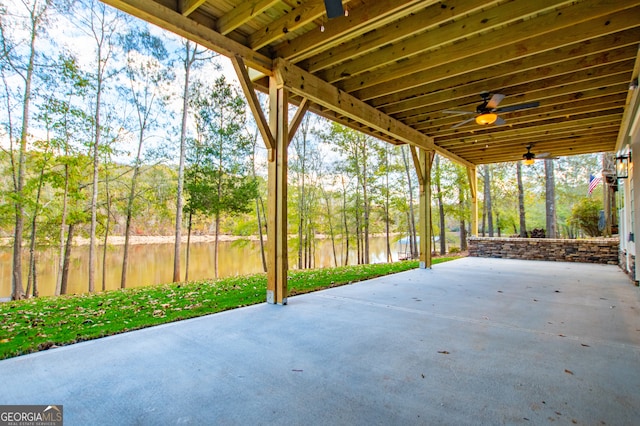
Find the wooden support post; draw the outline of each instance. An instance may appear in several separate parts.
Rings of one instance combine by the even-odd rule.
[[[287,192],[288,158],[287,149],[289,141],[288,130],[288,102],[286,89],[277,81],[276,77],[270,77],[269,94],[270,98],[269,107],[269,125],[271,133],[274,137],[273,155],[269,155],[268,172],[268,199],[267,260],[267,303],[286,305],[287,301],[287,274],[288,270],[287,221]]]
[[[432,265],[431,228],[431,167],[435,152],[421,149],[417,152],[415,146],[410,146],[410,148],[419,183],[419,224],[418,233],[420,237],[419,250],[420,268],[425,269],[430,269]]]
[[[472,236],[477,237],[478,235],[478,208],[477,185],[477,167],[467,167],[468,178],[470,183],[471,203],[471,228],[470,232]]]

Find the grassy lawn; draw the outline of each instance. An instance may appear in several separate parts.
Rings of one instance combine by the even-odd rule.
[[[40,298],[0,303],[0,359],[6,358],[133,330],[264,302],[266,295],[266,274],[254,275],[185,283],[169,284],[106,292],[102,293]],[[342,285],[417,268],[418,261],[407,261],[387,264],[363,265],[289,272],[288,288],[290,296]],[[437,263],[455,259],[455,257],[433,259]]]

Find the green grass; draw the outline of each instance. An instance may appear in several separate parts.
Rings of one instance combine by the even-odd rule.
[[[0,303],[0,360],[11,357],[160,324],[191,318],[264,302],[266,293],[266,274],[184,283],[169,284],[113,291],[102,293],[40,298]],[[418,261],[407,261],[388,264],[362,265],[289,272],[288,288],[290,296],[351,283],[416,268]],[[434,263],[440,263],[456,257],[434,259]]]

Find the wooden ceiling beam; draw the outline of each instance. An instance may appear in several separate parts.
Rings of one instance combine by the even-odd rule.
[[[565,134],[577,135],[590,132],[594,128],[598,129],[611,127],[615,125],[615,120],[619,117],[621,109],[610,112],[603,112],[601,116],[595,115],[586,115],[579,118],[580,121],[567,121],[551,120],[546,122],[538,123],[538,125],[525,127],[509,127],[501,132],[482,133],[466,135],[456,138],[436,138],[436,144],[453,149],[470,144],[478,143],[483,144],[489,142],[505,143],[525,138],[535,137],[541,139],[552,137],[558,135],[567,135]]]
[[[519,20],[531,31],[535,30],[542,32],[545,25],[534,26],[529,23],[531,16],[539,13],[540,9],[548,9],[567,4],[567,0],[538,0],[534,2],[512,2],[500,4],[493,3],[479,12],[465,16],[464,14],[452,20],[447,14],[425,14],[422,18],[422,26],[416,27],[415,32],[407,34],[405,39],[394,44],[384,45],[374,53],[341,63],[317,74],[328,82],[334,83],[349,78],[354,78],[367,71],[383,68],[385,65],[402,63],[406,60],[417,55],[429,57],[445,46],[448,50],[457,46],[465,50],[472,49],[475,54],[509,43],[504,37],[500,29]],[[520,38],[531,37],[527,34],[521,34]],[[552,22],[547,21],[546,27]]]
[[[547,80],[534,81],[529,84],[525,83],[511,87],[499,88],[496,92],[506,95],[499,107],[505,107],[526,102],[540,101],[542,105],[549,98],[572,94],[594,89],[600,89],[622,83],[628,80],[628,71],[629,62],[625,61],[603,67],[599,67],[581,71]],[[476,106],[483,102],[476,92],[463,99],[457,99],[430,104],[424,107],[394,115],[394,117],[408,124],[422,122],[427,118],[448,109],[464,110],[475,112]],[[572,76],[576,76],[573,82]]]
[[[511,140],[516,140],[520,137],[530,134],[536,134],[542,138],[546,135],[552,135],[556,132],[560,132],[567,131],[571,129],[588,131],[593,126],[599,127],[603,125],[609,126],[609,123],[615,123],[620,117],[622,113],[621,109],[616,112],[605,114],[586,114],[570,120],[552,120],[528,126],[513,126],[496,134],[496,136],[486,133],[471,134],[458,137],[435,138],[435,143],[444,145],[449,141],[457,141],[461,142],[470,141],[483,141],[500,138]]]
[[[426,105],[433,106],[434,110],[441,111],[448,108],[438,104],[447,103],[457,104],[456,109],[463,103],[467,96],[475,94],[475,101],[479,100],[478,94],[487,91],[504,94],[508,96],[513,93],[519,93],[522,89],[514,89],[523,84],[530,85],[556,84],[556,78],[573,81],[571,77],[577,72],[589,72],[593,71],[603,73],[600,67],[606,68],[610,65],[623,61],[626,66],[628,61],[633,60],[637,49],[637,45],[631,45],[609,52],[601,52],[585,57],[581,57],[543,67],[536,69],[532,69],[502,76],[465,84],[461,82],[457,86],[434,92],[381,108],[386,113],[400,119],[415,115],[418,110]]]
[[[543,74],[551,65],[568,60],[567,58],[576,57],[584,59],[584,66],[595,65],[584,57],[591,55],[602,55],[606,58],[613,46],[626,46],[636,50],[640,34],[640,26],[624,31],[542,52],[527,56],[520,56],[505,63],[496,64],[490,63],[484,68],[471,67],[471,71],[465,73],[461,71],[466,63],[475,61],[462,61],[458,63],[444,64],[434,67],[427,71],[412,75],[412,86],[405,89],[406,79],[398,80],[366,89],[355,91],[354,95],[376,107],[386,106],[420,97],[445,88],[454,88],[487,79],[499,78],[504,75],[509,76],[522,72],[539,70]],[[493,90],[489,86],[481,90]],[[399,86],[403,81],[405,86]],[[483,76],[479,80],[476,76]]]
[[[437,2],[438,0],[379,0],[372,2],[366,3],[354,8],[349,8],[349,16],[334,19],[326,23],[324,32],[316,31],[307,33],[303,36],[281,44],[275,51],[275,56],[281,57],[295,63],[322,52],[327,52],[328,55],[334,54],[342,56],[342,43],[351,42],[355,38],[388,23],[395,21],[402,15],[410,14],[426,7],[431,3]],[[307,69],[306,65],[300,64],[302,68]],[[478,2],[483,0],[472,0]]]
[[[606,141],[610,136],[604,136],[601,138],[582,142],[579,144],[571,143],[573,144],[565,143],[568,141],[556,141],[555,145],[549,146],[547,150],[543,148],[539,151],[542,153],[548,152],[555,156],[561,157],[595,153],[598,152],[612,152]],[[468,158],[478,164],[503,163],[523,160],[522,156],[526,151],[526,147],[520,151],[514,151],[510,152],[506,151],[502,153],[492,154],[480,152]],[[540,158],[536,160],[544,160]]]
[[[431,138],[382,113],[365,103],[342,91],[283,59],[275,59],[274,64],[274,69],[280,83],[294,94],[307,98],[313,102],[331,109],[346,117],[353,119],[402,142],[413,145],[428,151],[435,151],[452,160],[466,166],[472,166],[472,164],[452,153],[436,146]]]
[[[303,3],[300,3],[285,15],[266,26],[256,31],[249,36],[248,42],[251,49],[257,50],[280,39],[283,35],[296,30],[325,15],[325,9],[324,0],[309,0]]]
[[[205,0],[179,0],[179,7],[180,13],[184,16],[188,16],[192,13],[203,4],[207,1]]]
[[[615,135],[616,131],[616,127],[615,123],[608,123],[611,125],[606,125],[594,127],[591,131],[587,132],[568,131],[564,132],[555,132],[552,134],[541,135],[533,134],[527,135],[518,139],[498,140],[488,139],[473,141],[473,143],[464,143],[462,146],[442,145],[451,148],[455,147],[457,152],[461,155],[466,155],[470,152],[481,150],[485,152],[492,149],[497,151],[510,149],[515,147],[531,145],[536,147],[540,144],[544,143],[548,144],[553,141],[583,139],[596,136],[609,135]]]
[[[588,138],[580,138],[569,140],[555,140],[547,144],[541,144],[537,146],[537,157],[544,153],[548,157],[557,157],[577,155],[581,153],[594,152],[612,152],[612,145],[607,142],[612,138],[612,134],[604,134]],[[468,155],[469,160],[475,162],[486,162],[488,158],[492,158],[492,162],[501,162],[522,160],[526,151],[527,144],[514,146],[501,150],[478,150]],[[582,152],[577,152],[578,149],[582,149]]]
[[[172,9],[155,2],[136,0],[102,0],[103,2],[132,15],[191,40],[222,55],[229,57],[238,56],[242,58],[248,66],[267,75],[271,75],[273,66],[271,58],[254,51],[243,45],[195,21],[189,17],[186,17]]]
[[[446,77],[463,73],[470,73],[475,70],[510,61],[517,58],[547,51],[557,47],[571,44],[640,26],[640,21],[635,17],[640,16],[640,6],[601,16],[602,12],[609,11],[610,7],[592,5],[588,10],[567,8],[575,13],[580,12],[587,16],[596,16],[590,21],[577,23],[569,18],[570,14],[566,11],[556,19],[548,19],[551,23],[546,25],[544,17],[529,20],[513,26],[527,25],[523,28],[511,28],[507,36],[504,31],[493,31],[498,36],[494,45],[485,40],[488,35],[475,37],[436,51],[424,54],[341,81],[337,86],[348,93],[400,79],[405,81],[404,88],[415,87],[415,73],[427,73],[435,66],[449,63],[458,65],[460,69],[449,65]],[[508,42],[504,40],[518,35],[523,38],[519,42]],[[385,58],[373,56],[372,62],[385,63]],[[536,30],[538,25],[547,30]],[[568,18],[557,22],[566,14]],[[430,39],[424,38],[423,43],[428,43]],[[386,94],[378,90],[378,96]],[[624,0],[625,5],[632,0]]]
[[[313,73],[321,71],[344,61],[359,57],[391,43],[395,43],[416,33],[424,32],[430,23],[440,23],[450,21],[456,16],[471,13],[484,8],[489,8],[502,1],[498,0],[489,3],[485,0],[464,0],[456,2],[455,6],[448,7],[440,2],[430,6],[428,3],[423,5],[423,10],[412,14],[404,14],[406,17],[396,22],[392,22],[384,26],[378,23],[375,29],[357,38],[351,37],[347,42],[335,49],[323,49],[321,53],[312,57],[300,64],[304,68]],[[369,9],[374,6],[367,5],[362,12],[368,17],[375,16],[375,14],[369,14]],[[383,3],[393,5],[393,1],[384,1]]]
[[[615,99],[611,100],[607,96],[607,102],[599,98],[574,103],[570,108],[563,105],[552,106],[545,108],[538,108],[536,112],[529,110],[519,111],[510,115],[504,114],[503,117],[506,121],[506,124],[502,126],[502,129],[508,128],[503,126],[519,125],[535,122],[539,122],[562,118],[566,118],[580,114],[585,114],[595,112],[600,112],[624,107],[624,100],[618,95],[614,95]],[[415,126],[416,129],[426,134],[433,134],[437,133],[438,137],[444,137],[455,134],[457,128],[450,127],[460,122],[461,118],[459,116],[457,121],[448,118],[447,122],[438,119],[438,123],[431,122]],[[434,129],[449,127],[451,131],[437,131]],[[469,128],[469,132],[473,131]],[[497,129],[496,133],[500,133]]]
[[[231,11],[218,19],[216,23],[216,28],[219,33],[226,35],[234,30],[262,13],[266,10],[280,2],[280,0],[250,0],[241,3]]]

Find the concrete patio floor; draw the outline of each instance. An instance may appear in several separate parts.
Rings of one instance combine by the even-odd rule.
[[[432,270],[417,270],[291,298],[288,306],[258,305],[0,361],[0,404],[63,404],[65,425],[264,424],[362,425],[437,424],[542,424],[637,425],[640,421],[640,292],[616,266],[495,259],[466,258],[434,266]]]

